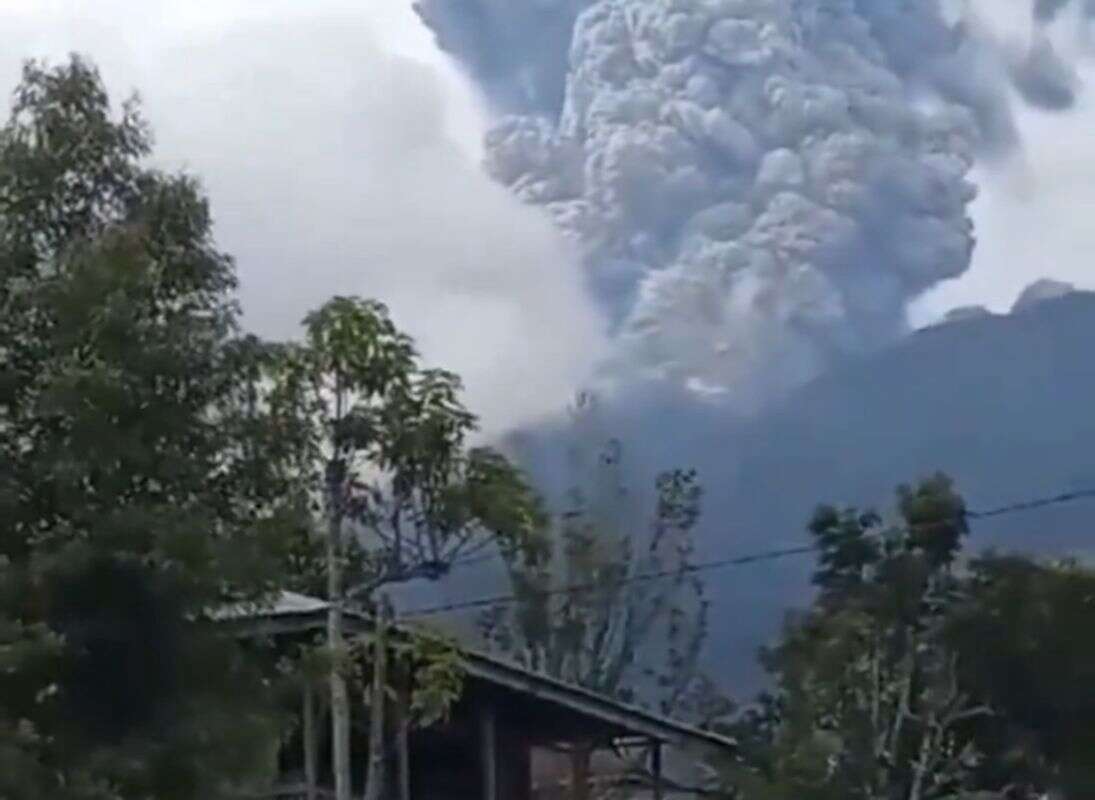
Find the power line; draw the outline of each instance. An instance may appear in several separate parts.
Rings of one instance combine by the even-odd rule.
[[[1079,500],[1095,498],[1095,489],[1086,489],[1061,494],[1054,496],[1015,503],[997,508],[983,511],[965,511],[965,517],[972,519],[982,519],[996,517],[1014,513],[1043,508],[1049,506],[1072,502]]]
[[[615,588],[637,583],[657,580],[739,565],[783,558],[817,551],[817,545],[809,545],[768,551],[693,565],[687,565],[679,568],[637,575],[609,583],[603,581],[571,585],[536,593],[541,597],[549,597],[602,589],[608,586]],[[520,598],[512,594],[506,594],[406,611],[399,615],[404,618],[434,615],[447,612],[489,607],[515,601]]]
[[[780,559],[817,552],[819,548],[817,544],[765,551],[736,557],[703,562],[674,569],[636,575],[613,582],[607,585],[617,588],[636,583],[683,576],[718,569]],[[1086,499],[1095,499],[1095,488],[1064,493],[1053,496],[1018,502],[986,510],[964,510],[958,518],[973,519],[988,519]],[[401,618],[409,618],[429,616],[452,612],[487,608],[513,602],[521,599],[513,594],[500,595],[409,610],[400,614]],[[580,593],[605,588],[605,581],[584,584],[570,585],[537,593],[540,598]],[[465,566],[496,558],[497,554],[461,559],[454,565]]]
[[[480,555],[471,555],[459,558],[452,562],[452,567],[462,567],[469,566],[495,560],[499,558],[499,554],[493,552]]]

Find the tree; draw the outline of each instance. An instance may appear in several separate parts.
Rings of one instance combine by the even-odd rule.
[[[323,558],[300,559],[313,579],[322,574],[330,607],[327,635],[336,666],[330,673],[334,772],[338,799],[347,800],[350,790],[349,737],[349,700],[342,616],[346,603],[360,601],[375,608],[375,592],[383,586],[419,579],[440,579],[456,561],[496,542],[508,553],[532,543],[542,523],[539,503],[522,476],[502,455],[488,448],[467,446],[477,420],[460,402],[461,380],[450,372],[422,367],[412,341],[395,327],[383,303],[338,296],[307,317],[303,343],[284,345],[272,379],[269,404],[277,424],[299,443],[298,479],[311,490],[313,511],[321,512],[326,531],[305,544],[305,552],[323,542]],[[381,736],[372,736],[370,763],[383,764]],[[369,775],[369,793],[377,793],[385,778],[374,769]],[[384,703],[373,697],[372,715],[383,714]]]
[[[989,555],[965,565],[958,560],[968,531],[964,503],[947,478],[939,475],[912,488],[898,489],[897,522],[888,526],[877,513],[822,507],[809,525],[818,547],[817,598],[809,611],[789,616],[780,644],[762,654],[775,688],[728,728],[742,745],[732,764],[722,766],[727,795],[737,798],[857,798],[887,800],[1040,800],[1046,797],[1085,797],[1093,787],[1089,756],[1095,713],[1088,689],[1095,663],[1085,632],[1095,623],[1095,573],[1074,563],[1041,564],[1027,557]]]
[[[706,635],[708,606],[702,581],[691,568],[694,551],[692,533],[701,513],[702,490],[694,471],[670,470],[657,476],[652,497],[627,490],[623,476],[623,451],[619,440],[610,439],[598,448],[589,446],[598,439],[595,398],[582,394],[572,411],[578,432],[577,443],[569,452],[570,488],[548,534],[545,547],[510,552],[504,560],[516,602],[489,610],[481,620],[481,630],[489,646],[528,668],[625,702],[655,706],[661,713],[692,717],[699,722],[722,705],[708,703],[714,693],[697,665]],[[579,751],[575,757],[577,774],[588,774],[590,753]]]
[[[775,680],[775,691],[737,727],[750,757],[738,765],[734,782],[745,797],[887,800],[923,800],[952,797],[969,788],[980,754],[968,732],[969,721],[992,713],[959,680],[959,653],[947,644],[945,633],[946,612],[962,593],[954,572],[955,560],[967,531],[963,502],[946,477],[937,476],[912,488],[902,487],[898,493],[898,523],[887,527],[877,513],[822,507],[808,526],[820,550],[814,580],[820,594],[810,611],[789,617],[780,644],[763,654],[764,664]]]
[[[0,795],[7,797],[101,798],[221,796],[229,784],[250,778],[270,737],[262,682],[233,643],[218,636],[207,622],[207,611],[228,599],[260,599],[275,587],[282,538],[295,519],[278,462],[265,451],[271,431],[249,403],[263,347],[238,334],[233,263],[212,243],[209,207],[194,178],[151,171],[141,163],[152,147],[135,99],[116,118],[95,67],[75,56],[60,68],[27,63],[0,141]]]
[[[1095,627],[1095,570],[1073,561],[1041,562],[1018,555],[1003,556],[989,553],[970,564],[968,599],[951,614],[948,635],[961,656],[961,680],[977,689],[998,714],[978,721],[975,736],[985,756],[978,773],[982,785],[1009,788],[1011,798],[1037,797],[1050,791],[1069,798],[1095,796],[1095,698],[1090,688],[1095,680],[1095,642],[1088,633]]]

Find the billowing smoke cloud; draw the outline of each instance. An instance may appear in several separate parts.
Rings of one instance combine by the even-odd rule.
[[[1014,59],[1012,66],[1012,76],[1015,87],[1031,105],[1051,110],[1061,110],[1070,108],[1075,104],[1078,78],[1073,68],[1059,55],[1048,37],[1040,35],[1031,44],[1027,51]]]
[[[515,2],[511,0],[477,0],[473,2],[450,2],[446,0],[426,0],[416,6],[421,17],[435,32],[441,49],[458,54],[496,105],[511,111],[554,113],[561,107],[565,91],[566,61],[575,20],[580,11],[589,4],[589,0],[536,0],[532,2]]]
[[[1033,10],[1034,20],[1045,23],[1053,21],[1065,8],[1076,7],[1082,8],[1082,13],[1088,17],[1095,18],[1095,0],[1035,0]]]
[[[995,40],[973,20],[948,13],[940,2],[903,3],[878,0],[594,0],[530,4],[420,0],[419,13],[438,33],[438,39],[483,78],[486,92],[506,114],[487,137],[486,162],[490,173],[528,203],[542,207],[585,253],[589,278],[614,324],[616,341],[610,374],[625,382],[648,376],[693,388],[746,411],[802,382],[833,362],[891,340],[905,333],[907,304],[927,289],[966,272],[975,240],[967,210],[976,193],[967,175],[977,157],[1007,153],[1018,141],[1009,100],[1012,87],[1041,108],[1065,109],[1075,102],[1076,78],[1047,38],[1036,38],[1018,50]],[[558,49],[561,23],[574,19],[567,61]],[[1064,9],[1043,3],[1035,12],[1043,20]]]

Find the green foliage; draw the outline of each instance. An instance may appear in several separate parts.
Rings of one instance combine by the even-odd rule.
[[[387,689],[388,699],[398,702],[400,688],[408,692],[408,710],[412,726],[425,728],[446,720],[454,704],[459,700],[464,688],[465,673],[459,645],[452,639],[439,633],[413,628],[403,628],[390,632],[385,641],[389,651],[391,678]],[[357,636],[351,648],[355,658],[355,677],[362,689],[370,685],[372,656],[376,643],[376,634]]]
[[[580,446],[571,451],[572,485],[565,510],[555,518],[542,547],[508,554],[509,576],[518,602],[489,611],[481,620],[482,633],[491,647],[527,667],[626,702],[656,703],[662,712],[702,719],[712,710],[710,687],[697,667],[706,634],[708,606],[702,583],[690,569],[693,552],[692,531],[699,517],[703,491],[693,471],[669,471],[658,477],[652,502],[628,491],[622,480],[622,449],[618,441],[611,440],[595,454]],[[577,425],[596,424],[593,399],[583,396],[575,410]],[[637,575],[665,574],[661,580],[633,580]]]
[[[274,433],[248,397],[255,394],[263,346],[237,337],[233,263],[211,241],[209,207],[192,178],[149,171],[140,161],[150,150],[150,136],[133,100],[115,117],[96,69],[76,57],[58,68],[28,63],[0,138],[0,663],[0,729],[6,733],[0,746],[0,797],[98,798],[219,796],[228,782],[246,779],[270,730],[263,709],[264,685],[230,642],[224,641],[202,621],[206,610],[228,598],[260,599],[276,585],[284,535],[297,520],[283,467],[264,450]]]
[[[381,585],[422,577],[437,578],[445,573],[454,560],[496,542],[508,549],[521,547],[536,538],[542,517],[538,501],[521,474],[503,456],[489,449],[467,447],[477,419],[460,403],[461,381],[453,373],[421,367],[411,340],[396,328],[384,306],[376,301],[339,297],[307,317],[304,343],[284,346],[271,371],[267,401],[278,428],[291,432],[298,445],[297,478],[310,494],[313,511],[322,510],[329,526],[337,529],[339,551],[349,590],[366,595]],[[327,570],[318,560],[321,547],[315,535],[311,540],[312,565],[302,555],[299,567],[318,576]]]
[[[971,563],[969,599],[953,612],[948,633],[954,646],[962,653],[962,678],[970,687],[975,685],[998,714],[979,723],[977,738],[985,751],[984,780],[991,785],[1011,785],[1059,788],[1068,797],[1095,796],[1095,694],[1091,690],[1095,677],[1095,640],[1088,634],[1095,626],[1095,571],[1072,562],[1042,564],[1023,557],[988,555]]]
[[[419,635],[413,637],[410,649],[404,658],[411,666],[410,671],[414,678],[410,710],[413,718],[419,726],[426,727],[448,718],[448,714],[463,692],[465,676],[459,649],[454,642],[434,636]]]
[[[946,476],[936,476],[913,487],[898,488],[896,523],[887,526],[878,513],[822,507],[808,525],[820,551],[814,580],[820,592],[811,610],[788,617],[780,644],[761,655],[776,688],[728,728],[743,744],[733,763],[720,765],[728,794],[738,798],[817,800],[958,800],[962,798],[1033,800],[1054,789],[1079,798],[1091,793],[1090,747],[1095,707],[1087,700],[1095,655],[1082,633],[1095,623],[1095,574],[1074,564],[1041,565],[1027,558],[988,556],[963,567],[958,560],[968,530],[964,504]]]

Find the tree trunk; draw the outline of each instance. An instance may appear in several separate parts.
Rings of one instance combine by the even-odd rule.
[[[332,658],[332,667],[330,677],[332,740],[332,767],[334,775],[336,800],[351,800],[350,725],[349,691],[343,670],[345,659],[345,645],[343,633],[343,592],[341,570],[342,549],[341,542],[342,526],[341,517],[337,511],[337,497],[331,497],[332,508],[327,547],[328,609],[327,629],[328,645]]]
[[[399,800],[411,800],[410,754],[409,737],[411,721],[411,676],[407,670],[401,670],[400,696],[397,729],[397,740],[399,780]]]
[[[571,800],[589,800],[590,796],[591,748],[577,743],[571,753]]]
[[[306,794],[306,800],[317,800],[317,771],[318,761],[316,729],[316,714],[314,690],[312,685],[308,682],[303,689],[303,748]]]
[[[386,786],[385,710],[386,702],[387,664],[387,629],[390,613],[390,604],[386,596],[381,602],[376,618],[376,631],[372,686],[371,691],[369,748],[368,769],[366,780],[365,800],[380,800]]]
[[[908,796],[908,800],[921,800],[930,764],[930,759],[935,746],[935,726],[934,719],[923,733],[917,759],[914,763],[914,772],[912,784]]]
[[[653,783],[653,800],[663,800],[664,794],[663,769],[662,762],[662,746],[660,742],[655,742],[652,747],[651,758],[651,768]]]
[[[493,707],[488,706],[481,709],[480,718],[480,764],[482,772],[482,787],[481,800],[503,800],[499,797],[498,788],[498,758],[497,748],[498,742],[496,713]]]

